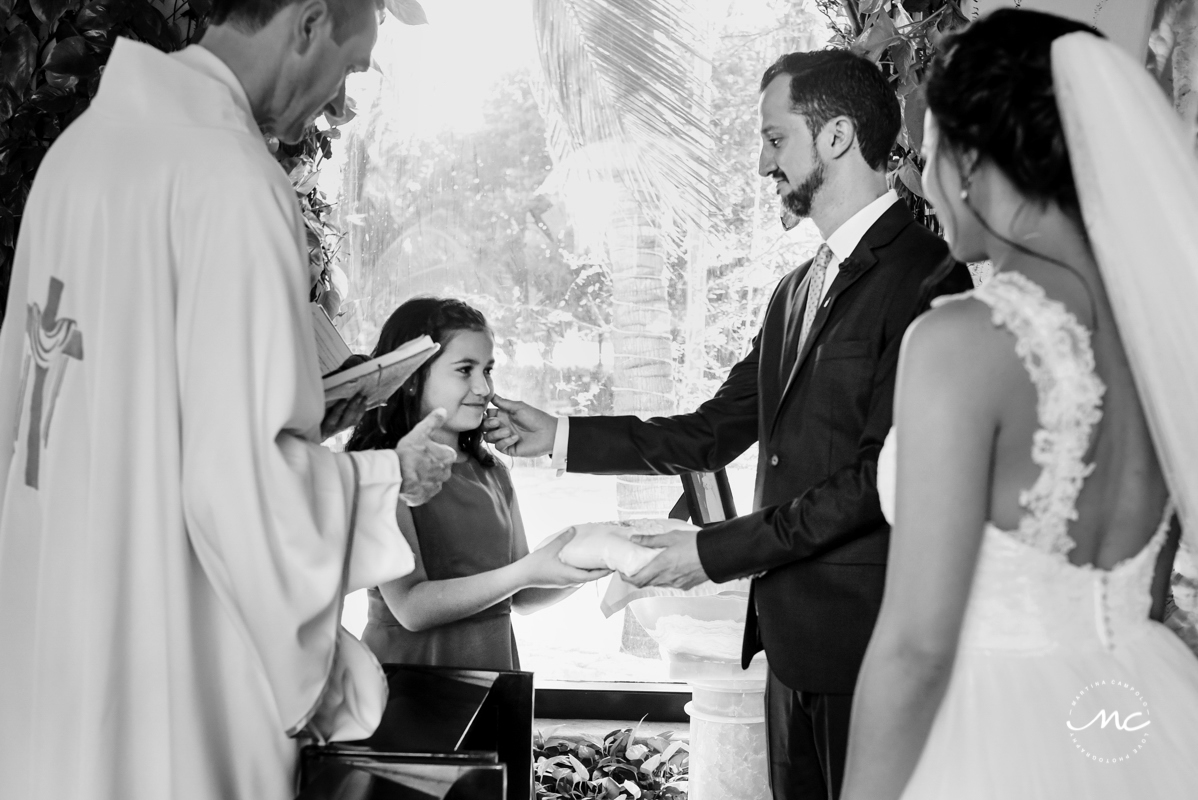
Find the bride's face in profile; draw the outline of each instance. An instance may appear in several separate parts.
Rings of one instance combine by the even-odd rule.
[[[944,235],[953,257],[962,262],[982,261],[988,257],[985,251],[981,228],[961,197],[963,185],[958,159],[954,158],[949,146],[941,141],[938,125],[931,111],[926,111],[924,121],[924,133],[921,155],[925,161],[922,177],[924,191],[944,229]]]

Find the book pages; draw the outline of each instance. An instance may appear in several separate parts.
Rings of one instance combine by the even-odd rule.
[[[422,336],[372,360],[326,377],[323,381],[326,408],[339,400],[352,397],[360,392],[366,394],[367,409],[383,405],[419,367],[441,348],[427,336]]]

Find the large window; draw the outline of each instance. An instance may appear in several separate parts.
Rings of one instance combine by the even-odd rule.
[[[389,20],[380,30],[376,69],[349,82],[358,117],[343,127],[340,146],[321,174],[322,187],[337,203],[349,293],[337,325],[359,353],[372,349],[381,323],[405,298],[430,293],[462,297],[485,312],[497,337],[496,385],[500,393],[561,414],[665,414],[692,409],[715,390],[731,365],[743,355],[777,279],[813,253],[820,239],[810,223],[783,234],[772,183],[757,176],[758,82],[765,67],[783,52],[822,46],[828,32],[816,8],[793,0],[648,0],[638,3],[591,0],[422,0],[431,24],[412,28]],[[622,611],[606,620],[599,611],[604,581],[547,610],[515,621],[522,663],[543,681],[663,681],[667,671],[642,631]],[[509,460],[532,547],[570,523],[665,515],[682,491],[677,478],[555,477],[546,460]],[[739,510],[751,508],[755,453],[751,450],[728,469]],[[359,595],[346,606],[350,628],[364,625],[364,601]]]

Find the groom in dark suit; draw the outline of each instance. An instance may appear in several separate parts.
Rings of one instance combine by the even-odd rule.
[[[753,513],[698,531],[654,537],[653,546],[669,545],[633,582],[685,588],[708,579],[718,582],[754,575],[742,657],[744,666],[764,646],[770,666],[766,697],[771,788],[775,799],[836,798],[842,778],[854,684],[882,599],[889,533],[875,489],[877,457],[891,424],[896,368],[903,333],[931,299],[924,283],[944,264],[936,292],[966,291],[972,284],[964,265],[950,265],[945,244],[915,220],[886,184],[886,162],[900,128],[900,110],[893,91],[875,65],[844,50],[784,55],[766,71],[761,84],[762,147],[758,172],[775,180],[786,208],[796,217],[811,216],[826,240],[814,259],[787,275],[778,285],[748,355],[734,367],[714,397],[692,413],[643,421],[635,417],[586,417],[558,420],[522,403],[496,398],[499,413],[487,422],[489,440],[513,455],[552,454],[572,472],[666,474],[721,469],[755,442],[760,446]]]

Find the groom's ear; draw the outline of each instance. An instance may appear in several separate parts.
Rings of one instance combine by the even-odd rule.
[[[856,124],[853,119],[847,116],[837,116],[826,122],[821,133],[829,160],[840,158],[852,150],[857,143]]]

